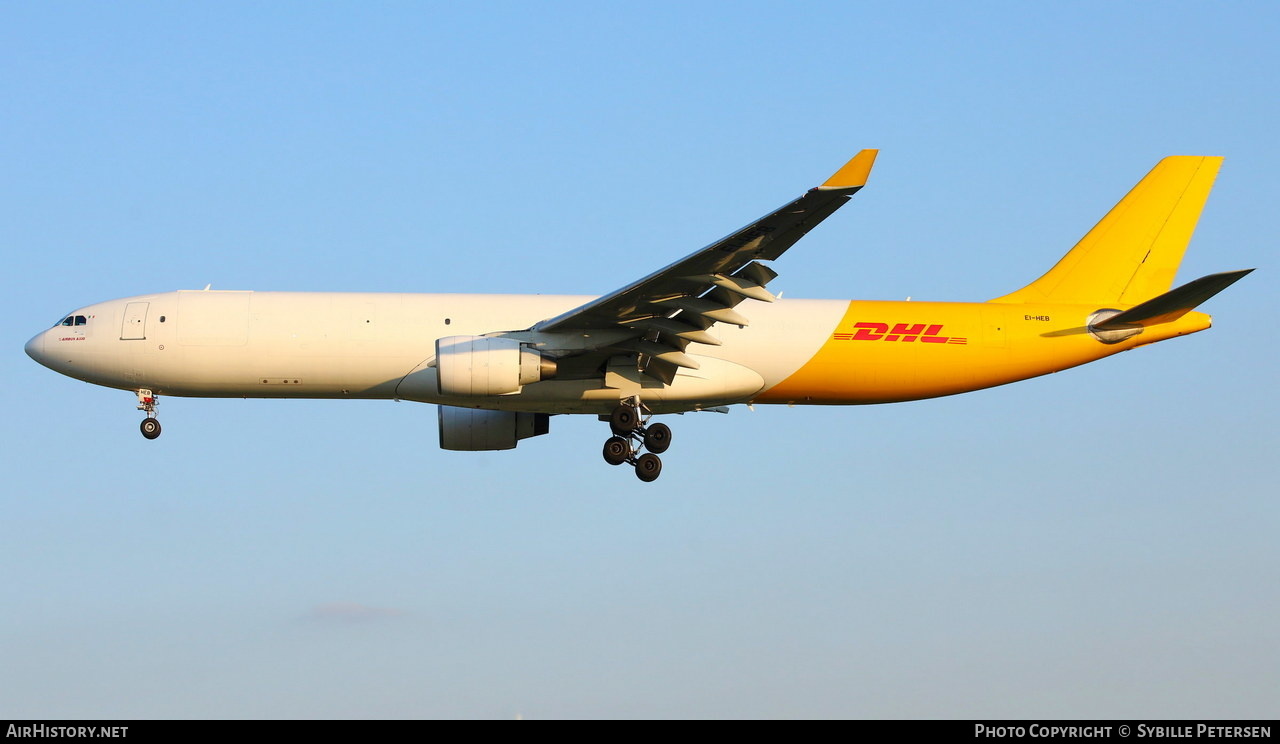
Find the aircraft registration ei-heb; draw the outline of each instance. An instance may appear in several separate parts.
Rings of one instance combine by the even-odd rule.
[[[1212,274],[1170,289],[1223,158],[1180,156],[1164,158],[1048,272],[1022,289],[983,303],[780,299],[768,288],[778,274],[768,265],[865,186],[878,151],[864,149],[823,184],[719,241],[605,296],[340,293],[184,290],[107,301],[76,309],[26,343],[26,352],[38,362],[73,379],[135,392],[145,438],[159,436],[158,396],[395,399],[438,404],[440,447],[450,450],[510,450],[522,439],[547,433],[555,414],[596,414],[611,427],[603,458],[612,465],[630,464],[643,482],[657,479],[672,431],[651,416],[748,404],[868,404],[907,401],[967,392],[1059,371],[1147,344],[1208,329],[1212,318],[1193,309],[1252,270]]]

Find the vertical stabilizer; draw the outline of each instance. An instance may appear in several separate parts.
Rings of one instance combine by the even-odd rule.
[[[1169,291],[1223,158],[1219,157],[1175,156],[1162,159],[1128,194],[1045,275],[1020,290],[991,301],[1005,303],[1066,303],[1134,305]]]

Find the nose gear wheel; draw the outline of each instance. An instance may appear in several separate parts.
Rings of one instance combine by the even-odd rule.
[[[149,440],[153,440],[161,435],[161,426],[156,416],[156,408],[158,404],[157,396],[150,389],[138,389],[136,393],[138,402],[137,409],[145,412],[146,416],[140,424],[140,429],[142,436]]]

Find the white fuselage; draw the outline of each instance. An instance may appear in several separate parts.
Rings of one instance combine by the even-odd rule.
[[[724,345],[699,347],[700,370],[682,370],[675,383],[664,387],[638,374],[588,380],[550,380],[527,386],[517,395],[453,398],[439,394],[433,363],[437,338],[522,330],[591,300],[584,296],[351,293],[312,293],[187,290],[103,302],[75,311],[88,321],[80,326],[55,326],[28,342],[27,353],[58,372],[95,384],[128,390],[149,389],[160,395],[214,397],[402,399],[462,406],[548,412],[602,412],[617,404],[620,387],[642,387],[647,404],[656,409],[678,410],[746,401],[791,374],[814,354],[848,307],[845,301],[797,300],[753,306],[750,329],[716,326]]]

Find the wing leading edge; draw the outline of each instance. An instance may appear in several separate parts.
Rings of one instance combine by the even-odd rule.
[[[734,308],[745,299],[772,302],[775,297],[764,287],[778,274],[758,261],[774,261],[815,226],[839,208],[866,183],[878,151],[869,149],[860,152],[824,183],[769,214],[686,257],[631,284],[560,315],[535,324],[533,332],[560,333],[605,329],[629,331],[626,335],[610,334],[609,346],[597,349],[637,356],[639,365],[651,376],[669,383],[679,367],[697,368],[697,362],[684,353],[690,343],[718,345],[719,341],[707,331],[717,322],[746,326],[750,321]]]

